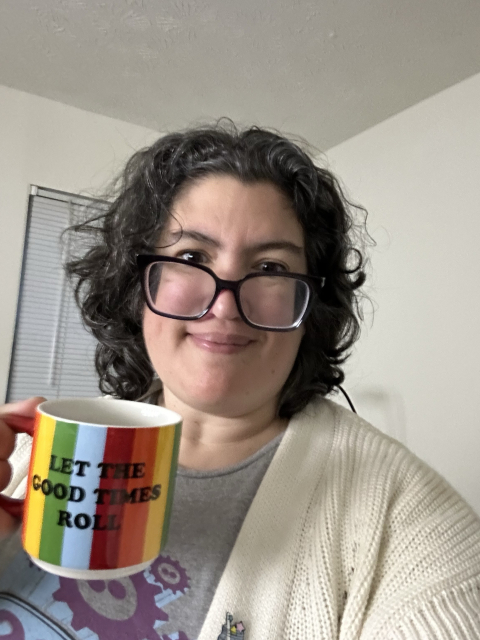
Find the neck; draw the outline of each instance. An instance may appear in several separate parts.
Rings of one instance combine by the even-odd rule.
[[[280,433],[286,429],[288,420],[276,417],[276,401],[252,411],[245,415],[232,417],[207,413],[191,407],[181,401],[164,388],[164,395],[160,402],[167,408],[179,413],[183,418],[182,433],[179,456],[179,464],[184,467],[197,470],[211,470],[230,466],[242,461],[252,455]]]

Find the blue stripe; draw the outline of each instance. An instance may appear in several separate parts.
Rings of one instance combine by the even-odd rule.
[[[85,513],[93,519],[96,509],[96,496],[93,492],[99,485],[99,473],[98,464],[103,461],[105,445],[107,434],[107,428],[95,427],[84,424],[79,424],[74,457],[75,461],[86,461],[90,463],[90,467],[85,467],[85,476],[74,475],[79,471],[79,465],[75,465],[75,471],[70,480],[70,486],[77,486],[83,488],[85,492],[85,498],[80,502],[67,502],[67,508],[71,515],[71,522],[79,513]],[[88,569],[89,565],[93,533],[92,528],[80,529],[74,526],[65,528],[61,560],[61,566],[79,569]]]

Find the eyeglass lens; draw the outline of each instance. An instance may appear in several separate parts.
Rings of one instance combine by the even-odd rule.
[[[197,317],[207,309],[214,297],[216,286],[214,278],[206,272],[192,265],[173,263],[163,263],[159,262],[150,264],[147,270],[148,291],[151,303],[158,312],[189,319]],[[309,298],[309,289],[307,284],[303,281],[278,275],[265,275],[249,279],[242,283],[239,296],[242,310],[246,318],[255,325],[272,328],[288,328],[294,326],[304,314]]]

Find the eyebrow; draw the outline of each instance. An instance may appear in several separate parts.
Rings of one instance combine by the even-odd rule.
[[[254,252],[269,250],[285,250],[297,256],[303,256],[304,251],[303,247],[297,245],[291,241],[281,240],[273,240],[271,241],[256,243],[249,247],[249,251]],[[168,238],[174,244],[181,239],[189,239],[204,243],[211,246],[222,249],[222,245],[219,241],[212,237],[199,231],[183,229],[181,230],[168,232]]]

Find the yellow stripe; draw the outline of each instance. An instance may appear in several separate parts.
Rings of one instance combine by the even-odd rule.
[[[175,425],[160,428],[155,459],[155,467],[153,478],[152,485],[161,484],[161,492],[160,496],[157,500],[150,502],[143,551],[143,561],[153,560],[159,554],[167,499],[169,478],[173,448],[175,437]]]
[[[42,414],[40,420],[38,427],[35,457],[31,466],[28,480],[30,493],[24,528],[24,549],[32,556],[38,558],[42,529],[42,525],[45,497],[41,490],[33,490],[31,485],[33,476],[38,475],[43,480],[48,477],[50,462],[50,458],[54,435],[56,422],[54,418]]]

